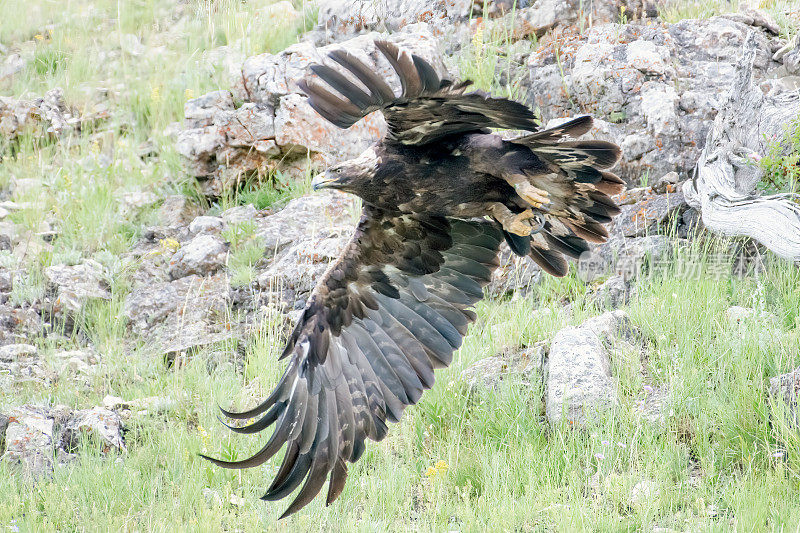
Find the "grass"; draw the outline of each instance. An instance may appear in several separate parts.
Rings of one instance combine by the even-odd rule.
[[[225,67],[212,51],[247,55],[284,48],[314,17],[313,7],[295,3],[303,18],[272,23],[265,3],[222,0],[200,2],[4,0],[0,42],[29,59],[24,71],[0,85],[3,95],[23,96],[62,86],[68,103],[81,109],[108,102],[109,118],[66,140],[41,139],[32,132],[0,147],[0,191],[18,206],[0,224],[17,224],[27,252],[0,252],[0,265],[18,272],[9,301],[18,306],[37,305],[46,291],[44,271],[49,265],[93,259],[103,264],[113,297],[88,304],[71,324],[55,322],[56,334],[29,336],[46,362],[65,349],[91,349],[102,358],[103,371],[80,382],[63,376],[48,388],[30,384],[0,392],[0,412],[28,403],[88,408],[101,404],[107,394],[129,399],[157,396],[172,399],[172,407],[126,421],[127,452],[106,455],[91,438],[80,441],[76,460],[35,483],[0,461],[0,531],[412,530],[637,531],[659,527],[682,531],[752,530],[795,530],[800,522],[800,435],[763,392],[769,378],[800,366],[800,276],[793,266],[774,262],[756,278],[720,275],[711,258],[726,247],[693,250],[702,263],[698,275],[687,277],[679,271],[680,259],[640,280],[637,295],[625,309],[650,342],[645,353],[615,352],[611,361],[621,400],[614,410],[590,420],[585,429],[543,423],[542,387],[510,379],[495,390],[468,391],[460,372],[482,357],[548,340],[562,327],[579,323],[598,312],[587,301],[588,286],[573,274],[563,279],[547,278],[527,296],[480,303],[477,320],[451,368],[439,371],[437,383],[381,443],[371,443],[336,504],[326,509],[319,500],[291,519],[275,523],[286,504],[259,501],[281,458],[247,472],[224,471],[197,458],[200,451],[235,460],[257,450],[260,439],[235,436],[216,421],[216,403],[242,405],[269,392],[282,371],[275,355],[287,334],[287,318],[272,307],[261,308],[251,337],[201,349],[180,364],[170,367],[129,335],[123,306],[139,264],[126,255],[146,226],[158,223],[159,202],[131,208],[124,193],[184,194],[197,201],[196,187],[163,131],[181,117],[185,99],[227,86]],[[483,89],[520,98],[517,81],[497,78],[511,59],[509,29],[488,26],[464,47],[460,71]],[[309,190],[309,179],[291,182],[277,173],[261,183],[248,183],[204,209],[211,215],[244,203],[270,210]],[[232,244],[226,270],[233,286],[251,286],[263,250],[251,223],[231,225],[223,236]],[[753,320],[737,327],[724,317],[731,305],[753,307],[776,316],[774,322]],[[652,401],[646,387],[667,392],[663,421],[655,424],[642,417],[640,406]],[[702,3],[675,7],[669,17],[708,16],[728,5]],[[243,365],[208,363],[219,351],[242,353]],[[540,307],[554,310],[549,316],[531,319]],[[142,156],[142,143],[151,143],[153,155]],[[789,3],[771,2],[776,14]],[[781,27],[793,32],[789,15]],[[137,40],[147,52],[135,56]]]

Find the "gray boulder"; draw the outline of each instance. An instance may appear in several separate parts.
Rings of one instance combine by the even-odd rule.
[[[65,406],[44,407],[31,405],[24,405],[13,409],[8,412],[4,446],[0,445],[0,461],[19,466],[25,476],[36,478],[49,475],[56,465],[73,460],[82,434],[89,435],[99,443],[103,453],[125,450],[121,419],[117,414],[102,407],[75,411]]]
[[[105,276],[102,265],[96,261],[87,258],[80,264],[71,266],[63,264],[47,267],[44,272],[46,278],[56,297],[54,304],[55,312],[66,312],[77,313],[89,299],[102,299],[107,300],[112,297]]]
[[[584,322],[581,326],[564,328],[556,334],[551,343],[545,370],[546,375],[545,398],[546,416],[550,423],[558,423],[565,418],[571,423],[580,425],[599,412],[612,408],[618,402],[618,395],[611,371],[610,354],[619,343],[625,343],[625,348],[630,349],[632,340],[639,338],[637,330],[632,326],[626,313],[618,310],[605,313]]]
[[[126,298],[124,312],[130,328],[141,336],[156,353],[176,353],[226,340],[237,334],[228,319],[228,305],[230,289],[227,279],[223,274],[214,274],[204,278],[193,274],[176,280],[143,284],[133,289]]]
[[[225,264],[229,246],[218,237],[210,234],[199,234],[183,245],[170,259],[170,274],[173,280],[189,275],[206,276],[216,271]]]

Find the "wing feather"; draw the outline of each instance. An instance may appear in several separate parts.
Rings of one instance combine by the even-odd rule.
[[[375,110],[381,109],[389,126],[387,140],[407,144],[426,144],[452,134],[484,131],[488,128],[514,129],[532,131],[539,129],[534,113],[526,105],[504,98],[495,98],[481,91],[464,92],[470,82],[453,83],[449,80],[441,80],[433,67],[422,58],[402,50],[394,43],[378,40],[374,44],[397,74],[401,84],[401,95],[395,95],[384,80],[353,55],[341,50],[329,53],[331,59],[365,86],[367,93],[341,72],[326,65],[315,64],[310,67],[312,75],[301,80],[299,86],[308,97],[309,104],[323,117],[338,127],[346,128]],[[586,119],[582,119],[578,124],[561,128],[568,133],[575,133],[585,127]],[[317,80],[321,80],[338,92],[338,96],[324,88]]]
[[[280,500],[301,487],[282,517],[294,513],[314,499],[329,479],[326,503],[331,504],[342,492],[347,476],[347,463],[356,461],[364,452],[366,439],[381,440],[387,433],[386,421],[397,422],[406,406],[416,403],[434,383],[434,369],[449,364],[475,314],[468,308],[482,298],[482,290],[497,263],[496,255],[503,236],[495,224],[482,220],[465,221],[427,215],[395,215],[367,206],[353,238],[343,253],[320,280],[283,352],[290,361],[275,390],[264,403],[243,413],[222,411],[232,419],[263,417],[246,426],[230,428],[238,433],[258,433],[273,425],[275,429],[263,448],[250,458],[230,462],[209,458],[214,464],[231,469],[262,465],[285,446],[284,457],[263,499]],[[426,90],[435,80],[424,69],[417,80]],[[401,69],[416,64],[414,59],[397,61]]]

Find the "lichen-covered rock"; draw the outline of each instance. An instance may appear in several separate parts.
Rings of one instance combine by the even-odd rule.
[[[189,226],[189,232],[194,235],[207,234],[219,234],[225,229],[226,223],[224,219],[220,217],[208,216],[198,216],[193,220]]]
[[[620,234],[626,237],[640,237],[666,229],[669,221],[677,219],[688,206],[681,191],[675,190],[661,194],[656,194],[651,188],[636,188],[625,191],[614,198],[620,207],[621,213],[613,221],[610,227],[611,233]]]
[[[103,453],[125,450],[121,421],[119,415],[102,407],[75,411],[66,406],[60,405],[51,407],[45,406],[24,405],[8,411],[7,424],[5,431],[5,447],[0,446],[0,461],[21,467],[23,475],[35,478],[49,475],[55,466],[73,459],[78,448],[81,434],[87,434],[98,440]]]
[[[565,418],[574,424],[582,424],[587,418],[616,405],[618,398],[616,387],[611,373],[610,354],[621,344],[624,349],[636,349],[632,341],[639,341],[640,333],[631,324],[626,312],[616,310],[587,320],[581,326],[564,328],[556,334],[551,343],[546,368],[545,404],[546,416],[551,423],[557,423]]]
[[[635,288],[632,287],[630,281],[619,275],[614,275],[604,282],[589,294],[588,299],[590,303],[601,309],[616,309],[627,304],[635,292]]]
[[[528,60],[529,75],[528,92],[531,105],[539,108],[545,120],[577,114],[590,113],[600,120],[587,137],[611,140],[622,146],[623,159],[616,171],[635,184],[648,177],[652,180],[674,170],[685,180],[694,166],[714,117],[722,104],[748,31],[756,31],[758,46],[754,73],[762,81],[769,71],[779,65],[771,57],[775,42],[770,34],[743,22],[720,17],[705,20],[683,20],[676,23],[647,23],[595,25],[581,34],[567,31],[544,40]]]
[[[89,299],[111,299],[111,294],[101,264],[91,259],[86,259],[79,265],[56,265],[46,268],[44,272],[46,279],[55,292],[56,298],[53,305],[56,312],[68,312],[77,313]]]
[[[201,234],[196,236],[180,248],[170,259],[170,274],[173,280],[192,274],[200,276],[205,276],[216,271],[225,264],[229,246],[218,237],[210,234]]]
[[[465,37],[460,35],[462,27],[492,19],[499,18],[497,23],[517,39],[533,35],[540,37],[553,28],[570,26],[582,20],[586,25],[619,20],[622,10],[631,18],[655,17],[657,13],[656,0],[607,0],[587,4],[578,0],[387,0],[379,2],[371,0],[328,0],[321,5],[318,14],[315,35],[316,41],[327,44],[370,31],[383,31],[396,32],[413,24],[426,23],[430,26],[435,36],[446,43],[456,34],[463,40],[469,40],[469,31]]]
[[[231,338],[236,333],[229,322],[227,317],[230,288],[226,277],[222,274],[214,274],[204,278],[194,275],[189,275],[176,280],[144,284],[133,289],[126,299],[124,311],[131,329],[141,335],[153,350],[162,353],[180,352],[195,347],[203,346]]]
[[[311,291],[330,263],[337,258],[351,237],[357,220],[356,199],[352,196],[332,191],[326,191],[292,200],[285,208],[272,215],[259,219],[257,223],[257,235],[265,245],[266,257],[271,260],[257,278],[259,287],[268,293],[274,294],[292,307],[303,306],[305,295]]]
[[[62,431],[59,446],[67,451],[74,451],[80,442],[81,435],[88,435],[97,440],[101,446],[103,453],[108,453],[112,451],[125,451],[126,447],[122,433],[122,422],[119,414],[104,407],[95,407],[91,409],[77,411],[73,413],[71,418]]]
[[[325,191],[307,195],[290,201],[285,207],[276,213],[256,220],[257,226],[256,235],[264,244],[267,257],[276,254],[289,244],[299,244],[300,240],[317,234],[321,231],[333,228],[354,228],[359,218],[358,201],[354,196],[334,191]]]
[[[0,460],[7,463],[20,465],[25,473],[33,477],[38,477],[49,474],[52,470],[54,465],[54,421],[44,409],[31,406],[24,406],[13,409],[9,412],[9,419],[5,434],[5,450]]]
[[[771,400],[779,405],[779,412],[783,414],[785,421],[795,428],[800,427],[800,410],[798,410],[798,393],[800,390],[800,367],[791,372],[770,378],[769,383],[768,394]]]

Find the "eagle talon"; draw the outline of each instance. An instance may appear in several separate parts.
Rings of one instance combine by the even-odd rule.
[[[530,209],[528,209],[512,217],[512,219],[508,221],[508,228],[504,223],[504,227],[510,232],[522,236],[526,236],[530,235],[534,228],[530,221],[532,219],[537,219],[537,214]]]
[[[550,203],[549,194],[548,192],[535,187],[526,181],[515,185],[515,189],[520,197],[533,207],[538,209],[539,208]]]

